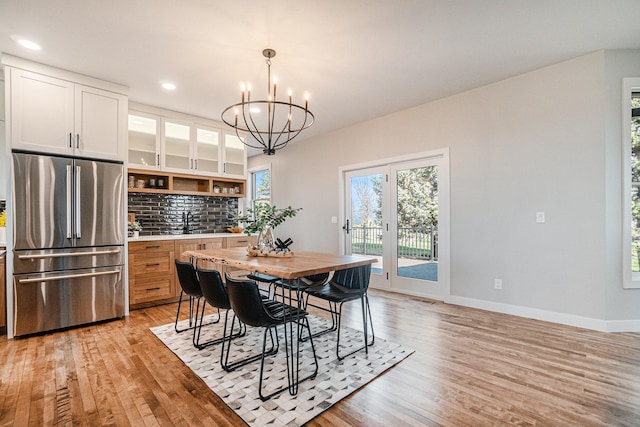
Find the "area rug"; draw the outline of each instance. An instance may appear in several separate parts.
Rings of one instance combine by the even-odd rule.
[[[216,345],[200,350],[193,347],[191,330],[176,334],[173,323],[151,328],[152,332],[170,349],[232,409],[250,426],[301,426],[342,399],[360,388],[413,353],[410,349],[376,337],[374,346],[370,346],[368,356],[363,350],[338,362],[335,351],[336,332],[325,334],[314,339],[319,368],[316,378],[301,382],[297,396],[292,396],[286,391],[265,402],[261,401],[258,394],[260,362],[254,362],[227,374],[220,366],[220,346]],[[283,330],[279,326],[280,351],[265,362],[265,393],[287,384],[287,377]],[[234,339],[231,348],[230,362],[244,358],[262,348],[263,329],[249,327],[244,337]],[[341,352],[360,345],[363,332],[343,327],[341,333]],[[301,346],[300,378],[308,375],[313,369],[312,355],[309,343],[305,341]],[[221,322],[204,327],[201,341],[223,336]],[[317,316],[309,316],[312,332],[329,326],[329,322]],[[184,320],[179,327],[186,327]]]

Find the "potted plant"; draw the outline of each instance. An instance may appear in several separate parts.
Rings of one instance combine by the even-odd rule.
[[[248,209],[246,215],[236,216],[234,220],[245,224],[244,231],[247,235],[258,233],[258,247],[261,251],[268,250],[272,250],[275,246],[275,239],[273,233],[273,229],[285,222],[286,219],[294,217],[303,208],[293,208],[289,206],[285,208],[278,208],[274,205],[264,203],[256,206],[256,209]]]
[[[143,229],[138,221],[132,221],[134,222],[129,222],[128,225],[129,230],[132,231],[134,239],[139,237],[139,232]]]

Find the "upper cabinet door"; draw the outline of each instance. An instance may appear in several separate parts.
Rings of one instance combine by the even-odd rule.
[[[191,151],[191,127],[189,124],[176,122],[167,120],[163,120],[164,127],[162,142],[163,162],[162,169],[168,171],[183,172],[190,173],[193,169],[193,157]]]
[[[160,170],[160,117],[145,114],[133,111],[128,117],[128,166],[143,169]]]
[[[10,117],[11,141],[12,147],[34,151],[69,155],[74,153],[74,83],[18,69],[10,69]]]
[[[246,176],[246,170],[247,156],[246,147],[242,141],[234,134],[225,132],[224,137],[224,163],[223,172],[224,176],[242,178],[243,180]]]
[[[81,156],[101,159],[124,160],[126,149],[126,138],[128,102],[125,96],[112,92],[80,85],[75,85],[75,154]]]
[[[194,154],[195,158],[194,163],[196,173],[201,174],[214,176],[220,174],[221,165],[222,167],[220,148],[220,131],[209,128],[199,127],[196,130],[196,136]]]

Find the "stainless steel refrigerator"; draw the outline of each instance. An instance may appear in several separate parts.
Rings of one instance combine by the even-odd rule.
[[[124,264],[123,207],[124,200],[123,164],[84,159],[53,156],[13,151],[13,181],[12,185],[14,229],[13,324],[14,336],[20,336],[121,317],[124,313],[123,268]]]

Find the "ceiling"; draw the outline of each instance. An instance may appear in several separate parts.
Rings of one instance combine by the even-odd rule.
[[[600,49],[640,49],[640,1],[636,0],[305,0],[188,0],[0,0],[0,51],[61,68],[130,86],[130,100],[217,120],[225,107],[240,100],[240,81],[251,82],[256,95],[266,94],[266,66],[261,51],[267,47],[277,50],[271,72],[278,76],[279,88],[291,88],[300,103],[304,90],[310,93],[309,105],[317,122],[298,139],[304,139],[484,85]],[[21,35],[42,45],[41,51],[27,51],[12,40],[11,35]],[[175,82],[177,89],[171,92],[161,89],[161,82]]]

